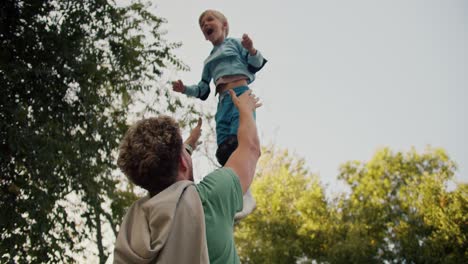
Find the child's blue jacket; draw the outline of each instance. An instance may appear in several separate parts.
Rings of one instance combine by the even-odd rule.
[[[240,39],[230,38],[226,38],[223,43],[217,46],[214,46],[210,54],[205,61],[201,81],[195,85],[187,85],[184,92],[186,95],[199,98],[202,100],[206,100],[210,93],[209,82],[213,79],[215,83],[220,77],[232,75],[244,75],[248,78],[247,82],[249,84],[254,81],[256,72],[260,70],[264,66],[267,61],[258,50],[256,54],[252,57],[249,53],[242,45]]]

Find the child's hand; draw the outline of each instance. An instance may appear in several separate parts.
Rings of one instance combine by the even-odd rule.
[[[244,33],[242,37],[242,39],[241,43],[244,48],[248,50],[251,56],[253,56],[255,55],[257,51],[256,50],[253,46],[253,42],[250,37],[246,34]]]
[[[185,91],[185,87],[182,81],[181,80],[177,80],[177,81],[172,82],[172,85],[173,91],[177,92],[182,93]]]

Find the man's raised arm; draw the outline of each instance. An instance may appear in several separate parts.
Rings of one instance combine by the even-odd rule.
[[[243,192],[244,193],[247,191],[253,179],[257,163],[261,153],[257,129],[253,115],[254,110],[262,105],[257,97],[253,94],[251,90],[244,92],[241,96],[237,97],[235,93],[231,90],[229,90],[233,102],[239,111],[239,125],[237,137],[238,139],[238,147],[232,154],[226,163],[225,167],[231,168],[239,177]]]

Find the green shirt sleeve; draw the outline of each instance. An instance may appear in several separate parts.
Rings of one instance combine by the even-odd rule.
[[[197,186],[198,191],[204,207],[206,206],[210,207],[211,211],[216,211],[218,215],[222,215],[232,221],[236,212],[242,210],[243,204],[243,194],[239,179],[233,170],[229,168],[221,168],[207,175]]]

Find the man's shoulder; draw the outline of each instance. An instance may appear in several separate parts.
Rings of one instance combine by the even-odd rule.
[[[215,170],[204,177],[201,182],[196,186],[198,186],[201,184],[209,182],[209,183],[216,182],[236,181],[236,178],[238,182],[238,177],[236,173],[230,168],[226,168],[224,167]]]
[[[221,168],[223,169],[218,169],[209,174],[199,183],[196,186],[201,201],[206,214],[213,216],[214,215],[221,217],[227,221],[232,221],[235,213],[242,209],[242,199],[243,193],[239,178],[233,170],[229,168]]]
[[[207,177],[211,175],[218,175],[233,176],[237,176],[235,172],[230,168],[226,167],[222,167],[222,168],[217,169],[207,175]]]
[[[203,178],[196,186],[197,190],[201,196],[210,196],[216,193],[221,194],[230,190],[234,190],[241,189],[240,181],[236,173],[232,169],[228,168],[220,168],[210,173]]]

